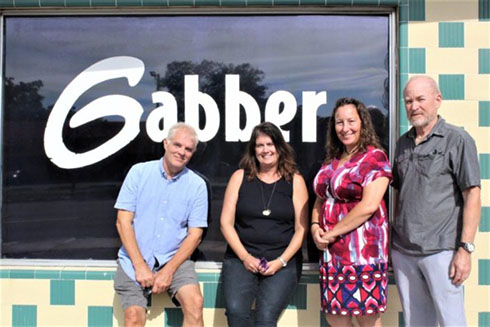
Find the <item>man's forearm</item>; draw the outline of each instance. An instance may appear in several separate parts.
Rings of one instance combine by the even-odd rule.
[[[464,204],[462,233],[460,241],[465,242],[474,242],[475,237],[478,227],[480,219],[481,210],[480,187],[474,186],[467,189],[463,192]]]
[[[201,242],[202,232],[202,228],[189,228],[188,234],[182,243],[180,247],[176,253],[173,257],[165,266],[167,269],[171,269],[174,273],[182,263],[189,258]]]

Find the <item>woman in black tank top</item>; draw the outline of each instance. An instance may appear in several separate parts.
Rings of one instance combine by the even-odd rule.
[[[240,169],[233,174],[226,189],[221,217],[221,230],[228,244],[223,264],[222,277],[226,311],[229,326],[253,326],[252,312],[251,308],[255,299],[255,326],[276,326],[278,317],[287,305],[290,296],[294,291],[301,275],[302,259],[301,248],[307,229],[308,212],[307,205],[308,197],[305,182],[297,171],[292,148],[285,141],[279,129],[271,123],[265,122],[254,128],[247,150],[240,163]]]

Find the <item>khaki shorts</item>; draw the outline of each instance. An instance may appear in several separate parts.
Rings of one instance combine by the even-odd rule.
[[[151,294],[147,294],[142,286],[138,283],[129,278],[118,262],[118,265],[114,281],[114,288],[118,296],[123,309],[124,310],[131,306],[139,306],[148,309]],[[174,275],[170,286],[167,292],[176,306],[180,306],[180,304],[175,297],[176,294],[182,286],[193,284],[198,284],[198,279],[195,270],[195,266],[194,262],[190,260],[186,260],[177,270]]]

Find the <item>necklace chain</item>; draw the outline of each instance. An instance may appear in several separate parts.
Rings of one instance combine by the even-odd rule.
[[[263,215],[268,216],[272,213],[271,212],[270,206],[272,198],[274,194],[275,189],[277,184],[277,181],[275,182],[270,196],[266,207],[265,203],[264,194],[262,182],[259,179],[259,181],[261,188],[262,200],[263,204],[263,208],[264,208],[262,212]]]

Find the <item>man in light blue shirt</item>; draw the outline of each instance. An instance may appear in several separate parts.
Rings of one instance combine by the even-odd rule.
[[[119,262],[114,285],[124,311],[126,326],[141,326],[145,324],[148,299],[151,293],[157,294],[167,291],[175,302],[181,305],[184,317],[183,326],[203,326],[202,297],[193,263],[189,258],[201,241],[202,233],[207,224],[208,199],[206,185],[203,179],[186,167],[196,149],[198,141],[196,132],[191,126],[183,123],[178,123],[170,128],[168,136],[163,143],[165,153],[162,159],[136,164],[130,169],[121,188],[115,207],[118,211],[116,225],[123,245],[118,254]]]

